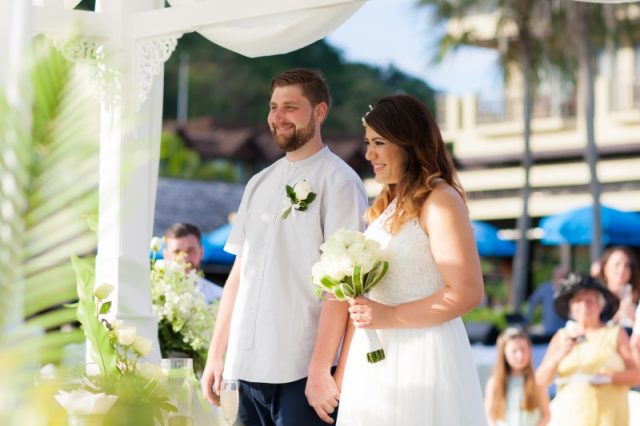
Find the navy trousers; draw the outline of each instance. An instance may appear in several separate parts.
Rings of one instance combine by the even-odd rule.
[[[305,395],[306,377],[293,382],[280,384],[274,384],[239,381],[239,401],[238,424],[245,426],[325,426],[329,425],[318,417],[314,409],[309,405]],[[337,415],[337,408],[332,415],[335,421]]]

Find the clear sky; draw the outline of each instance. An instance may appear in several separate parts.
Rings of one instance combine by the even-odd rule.
[[[502,87],[502,78],[497,63],[496,55],[488,49],[469,48],[461,49],[450,55],[440,64],[433,63],[432,58],[436,48],[438,39],[443,31],[443,24],[433,23],[427,10],[414,8],[415,0],[369,0],[364,6],[336,31],[327,37],[328,42],[341,49],[348,60],[384,66],[392,63],[398,68],[410,75],[421,78],[435,88],[449,93],[462,94],[474,92],[490,93]]]

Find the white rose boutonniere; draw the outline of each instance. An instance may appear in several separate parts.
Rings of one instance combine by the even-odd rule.
[[[315,200],[317,194],[313,192],[310,184],[304,180],[295,184],[294,186],[286,185],[286,193],[290,205],[286,207],[281,216],[285,220],[293,209],[300,211],[305,211],[308,207],[309,204]]]

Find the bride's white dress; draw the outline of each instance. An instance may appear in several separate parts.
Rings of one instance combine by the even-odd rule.
[[[356,330],[349,352],[343,383],[337,422],[338,426],[408,426],[465,426],[486,425],[480,386],[467,335],[461,319],[457,318],[448,322],[430,327],[377,330],[386,355],[383,361],[373,364],[367,362],[368,343],[364,330]],[[396,202],[392,202],[382,215],[370,225],[365,234],[381,243],[389,262],[389,270],[386,276],[370,293],[369,298],[388,305],[395,305],[423,298],[433,293],[444,285],[430,250],[429,240],[416,219],[406,223],[393,237],[383,229],[383,222],[393,211]]]

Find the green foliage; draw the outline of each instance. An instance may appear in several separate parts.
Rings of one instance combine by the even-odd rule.
[[[207,348],[196,350],[188,343],[184,341],[183,335],[179,332],[175,331],[173,325],[164,317],[158,324],[158,337],[161,344],[161,353],[163,358],[175,357],[177,353],[193,359],[193,369],[197,372],[203,372],[207,358]]]
[[[499,309],[491,308],[476,308],[463,315],[463,320],[469,322],[490,323],[496,326],[499,330],[503,330],[507,327],[507,323],[504,311]]]
[[[481,266],[485,289],[485,293],[491,306],[504,306],[507,302],[507,292],[508,286],[507,277],[504,276],[501,265],[502,259],[493,259],[481,258]]]
[[[235,166],[230,161],[219,159],[213,161],[203,162],[199,168],[195,172],[194,178],[200,180],[206,180],[224,182],[233,183],[237,183],[241,180],[239,174]]]
[[[98,385],[100,390],[111,395],[118,395],[118,399],[112,409],[108,412],[104,421],[104,425],[123,426],[149,426],[166,424],[165,413],[172,412],[177,409],[169,403],[168,391],[161,380],[152,380],[137,374],[127,374],[99,381]]]
[[[160,155],[159,176],[191,178],[195,177],[197,171],[201,164],[200,158],[196,152],[185,146],[183,141],[175,134],[167,132],[163,132],[161,136],[161,146]]]
[[[204,161],[199,157],[198,153],[186,146],[184,143],[176,134],[168,132],[163,132],[161,136],[161,142],[159,172],[159,176],[204,180],[211,180],[234,183],[239,181],[238,173],[235,167],[229,161],[223,160]]]
[[[44,363],[60,363],[66,344],[83,342],[83,335],[79,330],[61,331],[60,327],[74,321],[73,309],[62,305],[74,299],[75,291],[74,273],[69,264],[69,257],[93,252],[97,239],[84,219],[97,213],[98,144],[96,131],[97,104],[87,91],[79,69],[75,68],[41,38],[35,38],[32,50],[23,53],[23,57],[32,60],[27,72],[22,73],[23,81],[15,83],[20,92],[20,99],[9,102],[4,93],[0,93],[0,172],[3,183],[0,187],[0,198],[3,203],[2,221],[3,231],[0,249],[0,375],[3,379],[0,385],[0,424],[25,424],[33,413],[53,413],[50,385],[34,386],[40,366]]]
[[[90,355],[94,363],[98,366],[101,375],[111,377],[117,374],[117,354],[107,330],[97,316],[98,309],[95,301],[93,292],[94,284],[94,268],[92,260],[84,260],[74,257],[72,260],[77,279],[77,288],[79,300],[77,308],[77,317],[83,328],[86,339],[90,342],[90,346],[91,350]]]
[[[221,121],[265,126],[267,113],[271,78],[281,72],[294,67],[306,67],[322,70],[331,88],[333,99],[332,111],[325,125],[326,133],[341,133],[362,134],[361,118],[368,106],[381,97],[400,92],[407,92],[421,99],[433,110],[434,105],[433,90],[421,80],[408,76],[392,66],[385,69],[357,63],[347,63],[339,51],[324,41],[319,41],[309,46],[287,54],[251,59],[232,52],[210,42],[197,34],[193,33],[182,37],[176,50],[165,66],[165,85],[164,108],[165,120],[176,117],[178,70],[181,55],[187,53],[190,59],[189,72],[189,113],[191,117],[210,115]]]

